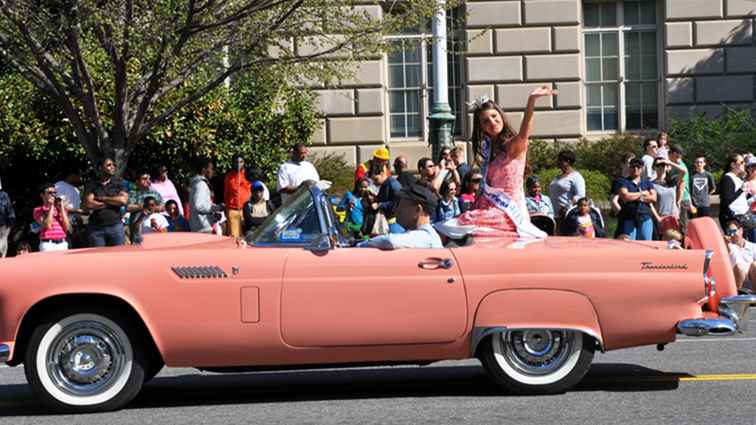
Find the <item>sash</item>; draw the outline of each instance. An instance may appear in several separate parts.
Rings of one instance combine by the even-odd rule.
[[[481,183],[481,195],[486,197],[493,205],[504,212],[512,220],[516,227],[518,234],[524,238],[536,238],[543,239],[547,237],[547,234],[533,225],[530,221],[528,211],[523,211],[517,203],[513,202],[509,196],[499,189],[491,187],[487,184],[488,169],[491,159],[491,143],[488,137],[482,139],[482,152],[484,160],[482,170],[483,180]]]

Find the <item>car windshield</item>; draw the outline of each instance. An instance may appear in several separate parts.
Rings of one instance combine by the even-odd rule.
[[[254,245],[305,245],[310,243],[321,235],[320,224],[311,193],[307,187],[302,187],[296,192],[248,238],[247,243]]]

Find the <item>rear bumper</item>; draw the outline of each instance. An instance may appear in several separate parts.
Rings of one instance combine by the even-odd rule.
[[[713,319],[689,319],[681,321],[677,324],[677,329],[678,333],[689,336],[704,336],[708,335],[717,336],[726,336],[747,331],[748,321],[748,311],[750,307],[756,305],[756,295],[738,295],[721,299],[719,305],[719,311],[720,317]]]
[[[11,353],[11,346],[7,344],[0,344],[0,362],[6,362],[10,359]]]

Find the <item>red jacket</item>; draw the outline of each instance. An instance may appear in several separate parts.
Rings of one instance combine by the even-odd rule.
[[[232,172],[227,173],[224,180],[224,201],[228,209],[242,209],[245,202],[249,200],[251,196],[251,184],[245,177],[244,172],[230,171]]]

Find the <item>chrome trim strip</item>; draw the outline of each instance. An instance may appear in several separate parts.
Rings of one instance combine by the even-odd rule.
[[[707,276],[714,254],[714,250],[706,250],[704,255],[705,257],[703,267],[704,289],[704,297],[713,297],[716,293],[716,284],[714,279]],[[708,288],[708,293],[706,292]]]
[[[510,327],[502,326],[495,326],[491,327],[474,327],[472,332],[471,343],[471,355],[475,355],[477,348],[482,340],[486,337],[492,334],[502,332],[509,330],[536,329],[564,330],[581,332],[595,339],[601,351],[604,352],[604,346],[603,341],[600,336],[591,329],[579,328],[581,329],[573,328],[563,328],[559,327],[549,328]]]
[[[703,274],[706,275],[710,266],[712,259],[714,255],[714,251],[712,250],[706,250],[704,255],[705,257],[703,269]]]
[[[11,347],[9,345],[5,344],[0,344],[0,362],[7,362],[10,358],[11,351]]]
[[[478,346],[483,339],[487,336],[495,333],[507,331],[507,327],[474,327],[473,330],[471,340],[471,355],[474,356]]]

